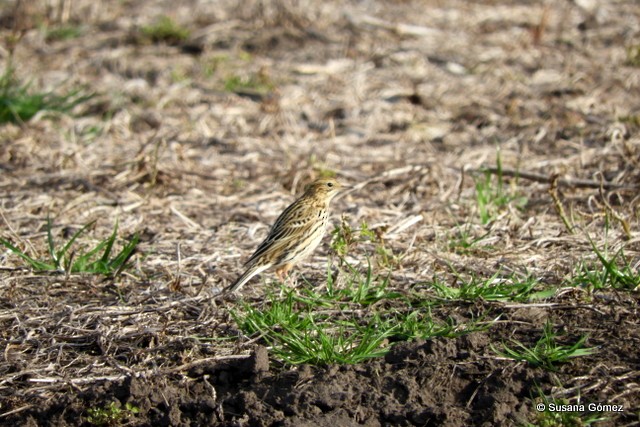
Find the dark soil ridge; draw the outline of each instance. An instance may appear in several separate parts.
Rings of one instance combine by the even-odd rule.
[[[180,373],[153,375],[128,375],[123,380],[91,384],[81,391],[69,387],[66,393],[59,391],[57,397],[6,419],[8,425],[14,424],[63,426],[70,425],[94,425],[87,422],[87,409],[107,406],[112,402],[121,407],[129,403],[140,409],[139,414],[129,419],[126,425],[185,426],[209,425],[232,426],[414,426],[502,426],[521,425],[535,418],[535,399],[539,394],[539,387],[556,382],[568,389],[576,387],[582,390],[583,402],[607,403],[614,400],[626,408],[622,414],[602,414],[608,419],[597,425],[621,425],[632,421],[638,390],[633,391],[633,384],[640,379],[635,344],[640,338],[636,329],[628,327],[639,301],[628,298],[615,304],[592,306],[553,305],[549,310],[529,307],[503,311],[504,322],[489,329],[454,338],[440,338],[396,343],[384,358],[374,359],[359,365],[337,365],[322,367],[303,365],[285,369],[270,364],[268,350],[257,345],[247,357],[236,357],[194,365]],[[574,359],[554,372],[496,356],[490,347],[506,335],[532,346],[541,334],[532,321],[553,316],[555,325],[573,325],[581,319],[582,329],[591,331],[587,346],[601,349],[595,355]],[[600,345],[614,339],[622,346],[629,346],[623,353]],[[618,326],[614,328],[603,319],[615,320]],[[176,346],[175,352],[190,350]],[[565,341],[570,342],[577,337],[567,337]],[[612,368],[604,375],[600,370]]]
[[[182,426],[199,425],[235,425],[332,426],[361,425],[370,426],[393,425],[482,425],[482,420],[493,419],[495,425],[509,425],[526,419],[526,399],[535,381],[541,381],[547,374],[543,371],[534,371],[517,364],[500,367],[503,363],[490,359],[473,360],[468,349],[486,345],[486,336],[476,334],[455,339],[441,339],[401,343],[395,346],[385,358],[358,365],[347,365],[318,368],[307,365],[276,373],[270,372],[267,351],[264,347],[257,347],[249,358],[200,366],[184,377],[162,378],[137,378],[130,376],[121,381],[94,385],[76,395],[70,389],[65,398],[28,411],[28,425],[73,425],[86,416],[86,409],[105,405],[105,396],[110,396],[121,404],[130,403],[138,407],[147,420],[139,424],[133,420],[132,425]],[[85,421],[82,425],[93,425]]]

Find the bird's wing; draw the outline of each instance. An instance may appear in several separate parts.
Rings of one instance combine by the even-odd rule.
[[[315,219],[313,216],[308,214],[309,205],[302,203],[298,200],[291,205],[278,217],[265,240],[261,243],[253,254],[244,265],[249,265],[254,263],[258,259],[268,252],[277,253],[281,248],[285,248],[300,237],[301,233],[304,234],[304,229],[312,225]]]

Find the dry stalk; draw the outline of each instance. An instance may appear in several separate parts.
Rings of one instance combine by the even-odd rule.
[[[554,206],[558,215],[559,215],[566,229],[570,234],[574,234],[574,225],[571,224],[565,212],[564,207],[560,199],[558,192],[558,175],[556,174],[551,177],[550,184],[548,191],[554,203]]]

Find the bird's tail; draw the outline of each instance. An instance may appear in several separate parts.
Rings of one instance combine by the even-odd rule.
[[[236,291],[239,289],[256,275],[259,274],[270,267],[270,265],[254,265],[249,268],[232,284],[223,290],[223,293],[231,293]]]

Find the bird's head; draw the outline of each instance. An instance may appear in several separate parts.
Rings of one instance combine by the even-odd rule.
[[[305,187],[305,195],[307,195],[329,201],[335,197],[343,187],[336,179],[332,178],[320,178]]]

